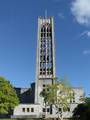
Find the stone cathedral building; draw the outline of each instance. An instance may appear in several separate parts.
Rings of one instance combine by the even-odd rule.
[[[54,26],[54,21],[53,17],[39,17],[38,20],[38,28],[37,45],[37,50],[36,67],[36,78],[35,83],[33,83],[31,84],[31,88],[15,88],[18,96],[20,100],[20,105],[16,106],[15,110],[14,108],[13,116],[11,117],[16,118],[23,118],[21,117],[30,118],[42,118],[45,113],[45,107],[43,103],[43,99],[44,98],[40,97],[40,92],[43,90],[45,90],[45,86],[53,83],[53,78],[55,78],[56,77],[55,72],[55,48]],[[80,99],[84,94],[84,92],[82,88],[80,88],[76,87],[78,88],[73,88],[74,92],[74,97],[73,101],[70,102],[70,107],[69,111],[65,111],[63,114],[64,118],[70,118],[72,117],[72,113],[75,107],[80,103],[81,103]],[[58,117],[56,111],[54,107],[51,112],[50,107],[47,107],[46,113],[46,117],[49,118]]]

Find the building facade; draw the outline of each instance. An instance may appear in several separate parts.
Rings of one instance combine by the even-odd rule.
[[[19,97],[20,95],[20,98],[21,104],[15,107],[17,108],[14,109],[13,116],[11,117],[16,118],[23,118],[21,117],[30,118],[42,118],[45,113],[46,115],[46,117],[49,118],[54,118],[54,117],[58,118],[58,115],[55,107],[54,106],[51,113],[49,105],[46,109],[46,113],[45,111],[45,107],[43,103],[43,98],[41,97],[40,96],[41,91],[44,91],[46,85],[51,84],[54,82],[55,74],[55,47],[54,30],[54,21],[53,17],[44,17],[46,18],[39,17],[38,20],[38,27],[37,44],[37,50],[36,67],[36,79],[35,84],[30,88],[33,88],[31,93],[29,95],[29,89],[23,89],[19,90],[20,91],[21,91],[19,95],[17,87],[16,90]],[[63,115],[64,118],[71,118],[74,109],[78,104],[82,103],[81,98],[83,97],[84,93],[83,89],[81,88],[75,87],[77,88],[72,88],[74,92],[74,99],[71,101],[70,102],[69,110],[64,112]],[[27,93],[28,95],[24,94]],[[30,98],[30,103],[29,101]]]

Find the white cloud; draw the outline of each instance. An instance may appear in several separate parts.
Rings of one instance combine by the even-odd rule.
[[[85,31],[81,33],[80,36],[80,37],[85,36],[90,37],[90,31]]]
[[[58,17],[62,19],[66,18],[65,17],[62,13],[58,13]]]
[[[90,37],[90,31],[88,31],[87,34],[88,37]]]
[[[86,55],[90,54],[90,50],[87,50],[83,51],[83,54]]]
[[[83,24],[88,26],[89,24],[90,26],[90,0],[73,0],[71,4],[71,9],[72,13],[75,17],[78,23]]]

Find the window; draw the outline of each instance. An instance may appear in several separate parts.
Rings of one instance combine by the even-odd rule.
[[[47,108],[47,112],[50,112],[50,110],[51,109]]]
[[[47,72],[47,75],[49,75],[49,72]]]
[[[43,37],[43,33],[41,33],[41,37]]]
[[[27,112],[31,111],[29,110],[31,109],[27,108]]]
[[[75,98],[73,98],[73,103],[75,103]]]
[[[70,112],[70,108],[69,107],[67,108],[68,112]]]
[[[75,103],[75,93],[73,91],[72,96],[73,94],[73,98],[70,99],[70,103]]]
[[[45,84],[43,84],[43,87],[45,87]]]
[[[31,112],[34,112],[34,108],[31,108]]]
[[[49,68],[47,68],[47,71],[49,71]]]
[[[68,106],[67,108],[63,108],[63,111],[65,112],[69,111],[67,112],[70,112],[70,108]]]
[[[43,32],[43,26],[41,29],[41,32]]]
[[[72,99],[70,99],[70,103],[72,103]]]
[[[46,111],[44,107],[43,110],[44,113]]]
[[[49,88],[47,88],[47,91],[49,91]]]
[[[46,33],[44,33],[43,36],[44,38],[46,35]]]
[[[68,108],[63,108],[64,113],[65,112],[68,111]]]
[[[60,113],[61,109],[61,108],[58,109]]]
[[[22,112],[25,112],[25,108],[22,108]]]
[[[40,73],[42,71],[41,67],[40,69]]]
[[[43,75],[45,75],[45,71],[44,70]]]
[[[43,92],[45,92],[45,89],[43,89]]]
[[[40,75],[42,75],[42,72],[40,72]]]
[[[44,32],[46,32],[45,26],[43,29],[44,29]]]

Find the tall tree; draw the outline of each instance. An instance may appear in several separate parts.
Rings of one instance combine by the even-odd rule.
[[[56,108],[57,112],[56,113],[58,114],[58,118],[61,118],[59,119],[63,120],[63,112],[64,110],[69,108],[70,103],[70,99],[73,99],[73,91],[71,87],[67,84],[66,84],[64,80],[60,80],[54,79],[54,80],[53,84],[47,85],[45,90],[40,93],[42,94],[39,94],[43,97],[45,105],[46,106],[50,105],[48,106],[54,106]]]
[[[15,109],[13,108],[19,104],[19,100],[13,87],[9,81],[4,78],[5,77],[0,76],[0,114],[8,114],[11,110]]]

